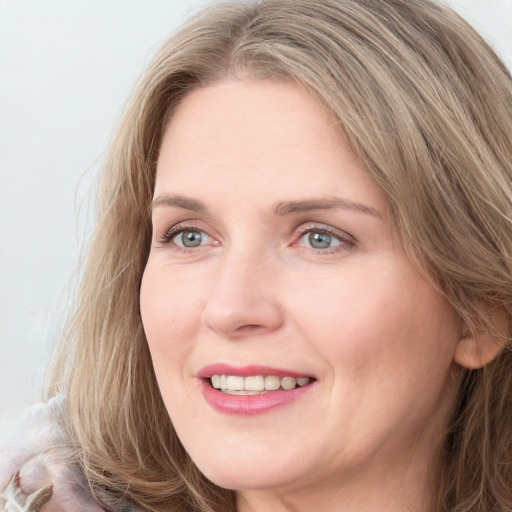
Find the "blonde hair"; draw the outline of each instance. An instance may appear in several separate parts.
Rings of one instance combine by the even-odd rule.
[[[407,250],[444,294],[474,334],[495,329],[492,318],[498,314],[506,317],[509,335],[512,328],[512,77],[481,36],[451,10],[430,0],[263,0],[252,3],[234,1],[211,6],[165,43],[141,79],[128,104],[105,161],[98,206],[98,218],[75,314],[55,356],[47,393],[63,384],[69,397],[69,430],[93,491],[101,497],[101,489],[150,511],[236,511],[235,493],[216,487],[200,474],[177,439],[158,390],[139,314],[139,287],[150,245],[151,229],[147,211],[152,196],[158,152],[165,123],[182,98],[193,89],[234,77],[271,78],[295,81],[320,100],[333,115],[389,200]],[[458,403],[435,469],[433,510],[456,512],[510,512],[512,506],[512,355],[508,346],[484,369],[463,372]]]

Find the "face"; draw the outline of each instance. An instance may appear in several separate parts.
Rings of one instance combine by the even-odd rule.
[[[421,471],[441,433],[454,400],[455,386],[450,375],[460,326],[453,310],[407,257],[396,232],[385,197],[347,143],[338,126],[310,95],[289,82],[233,81],[194,90],[182,102],[166,129],[158,164],[152,213],[153,241],[141,288],[142,318],[160,390],[177,434],[199,469],[217,485],[234,489],[303,489],[366,476],[373,479],[407,466]]]

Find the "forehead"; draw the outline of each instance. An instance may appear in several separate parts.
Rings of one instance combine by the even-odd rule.
[[[195,89],[182,100],[165,129],[164,143],[172,141],[174,148],[193,150],[199,146],[205,149],[223,144],[230,146],[242,143],[244,151],[252,150],[252,156],[257,156],[259,152],[268,148],[296,146],[308,140],[308,145],[315,144],[319,147],[325,147],[332,135],[342,137],[342,132],[336,128],[327,111],[308,93],[294,83],[269,80],[230,80],[216,85]]]
[[[231,193],[230,200],[234,200],[233,194],[249,193],[253,196],[265,194],[265,198],[298,200],[323,196],[341,196],[356,200],[370,200],[377,209],[385,209],[386,203],[382,193],[348,144],[342,131],[330,115],[314,97],[295,84],[268,80],[227,81],[214,86],[196,89],[184,98],[166,127],[158,163],[155,195],[164,192],[199,196],[203,199],[218,193]]]

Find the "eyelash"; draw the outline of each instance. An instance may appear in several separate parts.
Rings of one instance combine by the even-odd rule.
[[[357,244],[357,240],[347,233],[341,233],[324,225],[311,225],[298,228],[298,235],[292,245],[294,247],[301,247],[298,243],[308,234],[315,233],[328,236],[339,242],[339,244],[329,248],[322,249],[311,247],[301,246],[305,249],[312,251],[316,254],[334,254],[338,252],[351,249]],[[205,231],[192,224],[177,224],[165,232],[157,241],[164,246],[172,246],[173,250],[184,253],[190,253],[201,249],[202,245],[194,247],[186,247],[173,243],[173,239],[185,232],[197,232],[211,239],[214,239]]]

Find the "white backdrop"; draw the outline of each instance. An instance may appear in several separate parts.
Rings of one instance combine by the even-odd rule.
[[[10,419],[30,403],[38,399],[46,366],[59,330],[65,318],[82,248],[91,228],[96,177],[105,145],[114,127],[123,103],[140,71],[157,45],[182,21],[207,0],[2,0],[0,8],[0,424]],[[451,4],[472,22],[491,42],[512,69],[512,0],[450,0]]]

